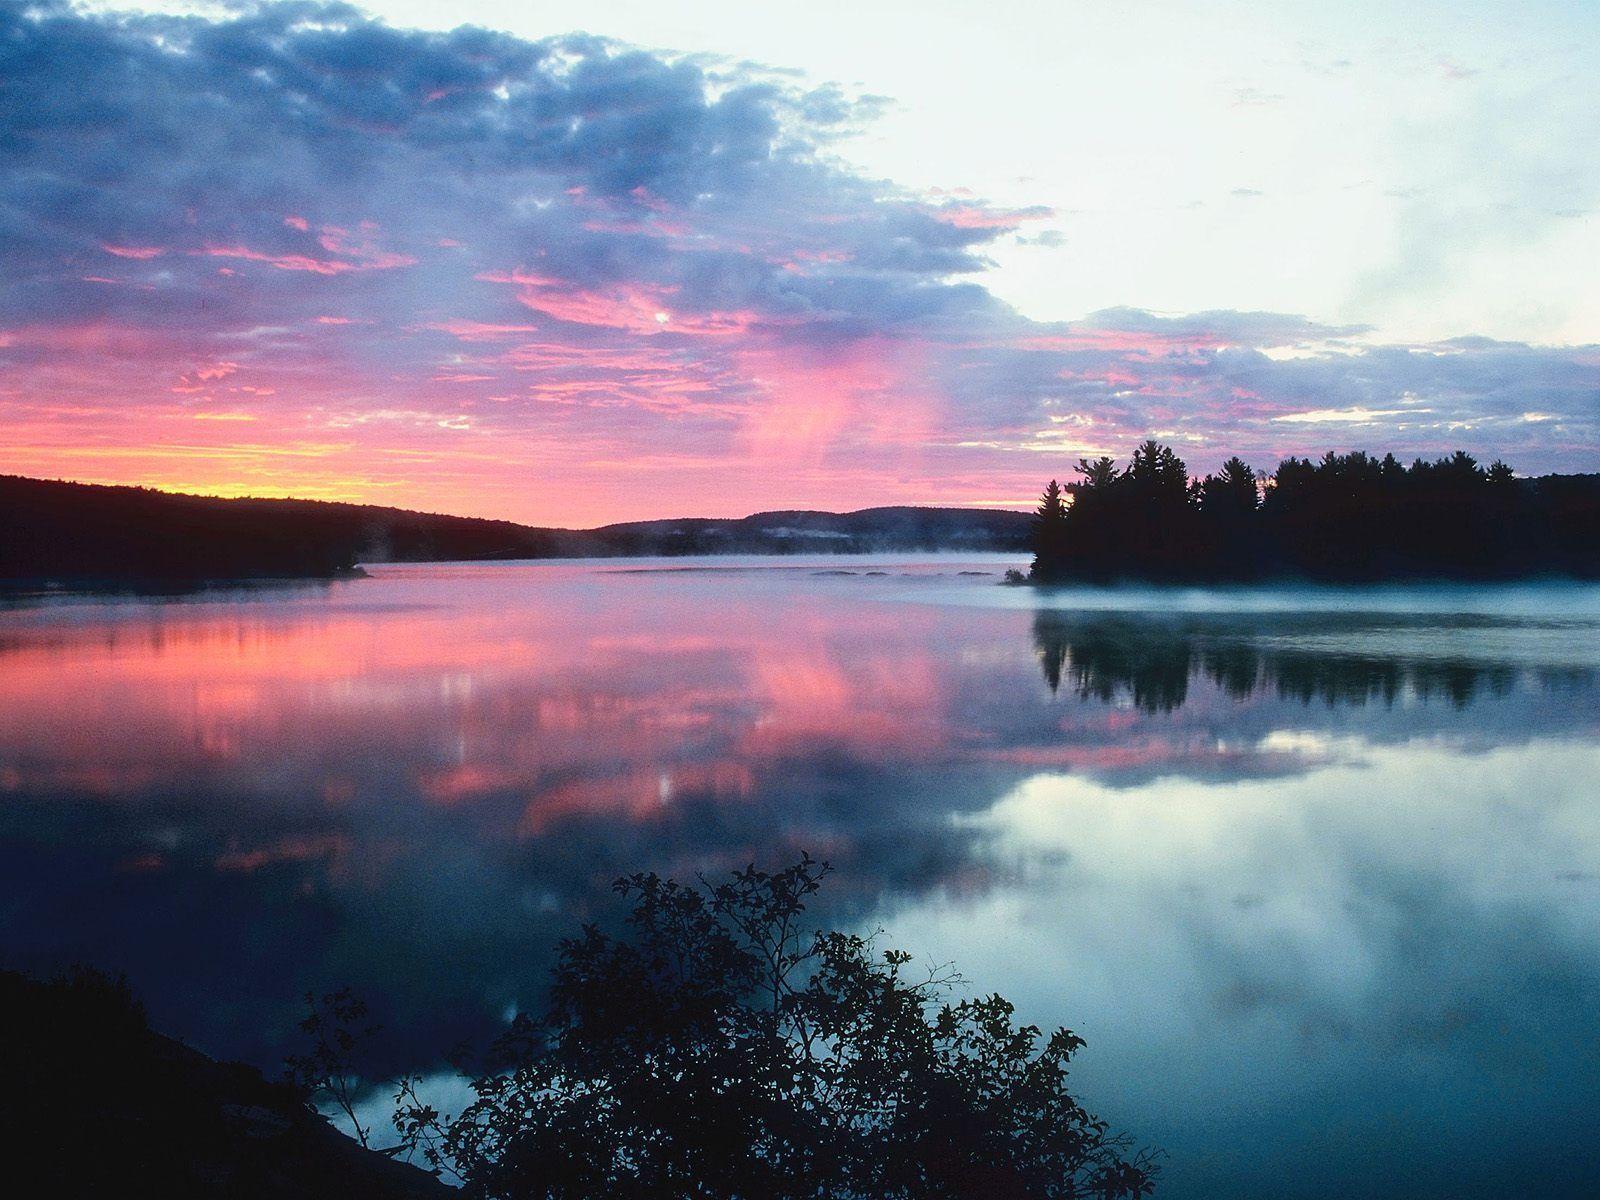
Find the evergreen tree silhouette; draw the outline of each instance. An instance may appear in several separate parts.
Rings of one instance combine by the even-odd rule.
[[[1064,567],[1067,553],[1066,524],[1068,507],[1063,490],[1057,480],[1051,479],[1046,487],[1036,511],[1032,534],[1034,557],[1032,572],[1034,578],[1043,581],[1051,577],[1052,573]]]
[[[1499,579],[1544,573],[1600,578],[1600,475],[1521,479],[1501,460],[1486,469],[1466,450],[1405,466],[1391,453],[1379,458],[1364,451],[1284,458],[1270,475],[1257,472],[1235,455],[1216,473],[1191,482],[1185,464],[1172,448],[1151,438],[1140,444],[1123,470],[1110,457],[1078,460],[1082,481],[1064,517],[1051,513],[1048,536],[1035,538],[1034,581],[1117,579],[1239,581],[1275,577],[1355,581],[1406,578]]]

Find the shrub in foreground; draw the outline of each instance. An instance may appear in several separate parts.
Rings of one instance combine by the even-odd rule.
[[[506,1198],[825,1197],[1141,1197],[1152,1191],[1152,1167],[1075,1101],[1067,1088],[1069,1060],[1083,1042],[1069,1031],[1019,1025],[1004,998],[953,999],[956,977],[940,970],[913,977],[908,956],[849,933],[807,931],[803,913],[828,870],[809,858],[775,874],[747,868],[722,883],[686,886],[645,873],[617,883],[633,906],[623,937],[590,928],[562,945],[546,1015],[518,1018],[473,1086],[476,1098],[457,1117],[442,1116],[403,1085],[396,1123],[412,1148],[460,1179],[470,1196]]]

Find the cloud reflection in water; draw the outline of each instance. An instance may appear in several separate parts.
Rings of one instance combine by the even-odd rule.
[[[1412,1156],[1421,1195],[1498,1177],[1481,1162],[1553,1155],[1593,1109],[1593,1038],[1579,1046],[1599,982],[1600,844],[1583,785],[1600,775],[1596,677],[1600,592],[1580,587],[1457,592],[1420,617],[1398,602],[1364,614],[1319,595],[1249,593],[1195,607],[1192,595],[1059,597],[1037,613],[1026,595],[956,571],[1009,564],[872,562],[885,576],[813,574],[838,565],[797,560],[708,573],[562,564],[382,568],[372,580],[324,591],[16,609],[0,615],[0,841],[6,961],[31,966],[78,959],[128,970],[160,1024],[218,1053],[275,1061],[307,988],[347,981],[377,1000],[396,1066],[425,1067],[441,1049],[538,1000],[552,939],[609,909],[608,881],[625,870],[708,871],[811,849],[840,865],[836,916],[887,926],[902,945],[959,962],[975,981],[1015,996],[1038,1021],[1065,1020],[1091,1039],[1081,1078],[1106,1115],[1183,1155],[1170,1177],[1212,1194],[1246,1164],[1313,1157],[1359,1195],[1378,1178],[1353,1148],[1376,1129]],[[1488,1150],[1490,1118],[1511,1131]]]

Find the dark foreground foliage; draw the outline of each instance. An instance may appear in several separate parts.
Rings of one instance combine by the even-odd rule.
[[[612,937],[592,927],[562,945],[547,1015],[520,1018],[496,1047],[491,1069],[472,1084],[477,1099],[458,1116],[445,1118],[403,1087],[396,1125],[437,1168],[458,1175],[468,1196],[503,1198],[732,1198],[1140,1197],[1152,1191],[1151,1166],[1085,1111],[1067,1090],[1068,1061],[1082,1044],[1071,1032],[1018,1025],[1005,999],[952,1000],[949,973],[912,976],[908,956],[847,933],[806,931],[803,911],[828,869],[808,858],[776,874],[744,869],[723,883],[683,886],[648,873],[618,882],[633,906],[625,937]]]
[[[303,1200],[339,1195],[347,1200],[419,1200],[449,1196],[449,1189],[417,1168],[363,1149],[305,1106],[302,1093],[289,1084],[268,1081],[248,1065],[218,1062],[149,1029],[142,1009],[122,981],[80,969],[51,981],[0,970],[0,1149],[8,1194],[21,1197],[227,1197],[239,1200]]]
[[[1485,468],[1466,452],[1406,466],[1390,454],[1380,459],[1365,452],[1285,459],[1273,473],[1258,473],[1235,456],[1217,474],[1191,481],[1185,464],[1169,446],[1147,440],[1123,469],[1108,457],[1079,461],[1080,480],[1070,500],[1052,480],[1035,515],[1032,578],[1037,583],[1114,579],[1244,581],[1278,577],[1360,582],[1435,578],[1490,580],[1542,575],[1600,576],[1600,476],[1551,476],[1536,480],[1520,479],[1502,461]]]

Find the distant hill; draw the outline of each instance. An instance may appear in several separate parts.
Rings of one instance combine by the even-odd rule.
[[[597,553],[636,555],[707,554],[864,553],[882,551],[1027,551],[1031,515],[1012,511],[909,507],[877,507],[841,514],[804,510],[780,510],[727,520],[692,518],[615,524],[572,536],[593,540],[600,548]]]
[[[509,522],[423,513],[379,506],[278,499],[223,499],[124,487],[0,476],[0,582],[15,585],[191,586],[210,581],[331,577],[354,571],[359,563],[700,554],[852,553],[947,550],[1024,552],[1031,520],[1025,513],[951,508],[884,507],[842,514],[782,510],[729,520],[694,518],[623,523],[587,530],[530,527]]]

